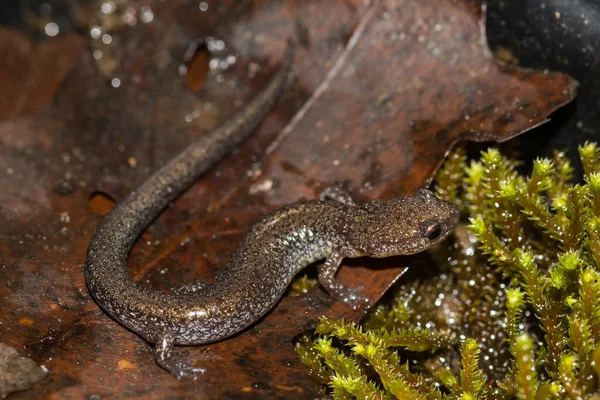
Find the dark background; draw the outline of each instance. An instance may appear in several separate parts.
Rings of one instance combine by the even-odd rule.
[[[575,101],[554,114],[550,123],[542,126],[520,137],[520,147],[525,155],[551,157],[554,149],[566,148],[571,159],[577,158],[577,146],[586,141],[599,141],[598,127],[599,117],[600,60],[597,52],[600,42],[600,0],[512,0],[504,1],[494,0],[488,2],[487,36],[490,47],[496,55],[508,52],[524,67],[543,68],[565,72],[577,79],[580,84],[578,96]],[[574,163],[578,173],[581,165]]]

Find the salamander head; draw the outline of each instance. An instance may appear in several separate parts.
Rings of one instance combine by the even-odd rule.
[[[361,207],[358,215],[353,220],[349,232],[349,244],[361,254],[376,258],[419,253],[447,237],[457,224],[459,216],[457,208],[451,203],[438,199],[430,190],[420,189],[415,196],[408,196],[386,201],[378,200],[368,203]]]

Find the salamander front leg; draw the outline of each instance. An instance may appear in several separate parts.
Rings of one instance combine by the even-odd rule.
[[[318,279],[321,286],[333,297],[344,302],[349,305],[355,308],[362,302],[369,303],[369,298],[360,295],[358,288],[353,288],[347,287],[341,284],[335,279],[335,275],[344,257],[338,252],[334,251],[320,267],[319,265]]]
[[[357,205],[345,187],[345,183],[339,182],[337,183],[331,184],[328,186],[321,192],[320,197],[321,200],[330,200],[334,201],[350,206],[357,206]]]
[[[184,378],[190,378],[195,380],[197,376],[205,372],[207,369],[192,366],[189,361],[177,359],[173,358],[173,348],[174,346],[173,335],[171,331],[166,331],[163,335],[159,342],[156,343],[155,358],[157,364],[168,371],[179,379]]]

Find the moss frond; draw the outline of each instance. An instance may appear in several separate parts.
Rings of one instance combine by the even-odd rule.
[[[555,198],[567,188],[568,188],[572,181],[574,169],[570,161],[566,156],[565,152],[561,151],[553,151],[553,158],[554,168],[552,172],[552,183],[547,189],[550,198]]]
[[[569,252],[559,254],[557,264],[556,262],[550,270],[550,275],[549,280],[552,287],[557,290],[567,289],[573,285],[577,277],[576,271],[581,264],[582,260],[581,260],[578,252],[572,251],[567,251]]]
[[[525,293],[518,287],[506,289],[506,305],[507,309],[506,314],[506,322],[505,329],[507,333],[507,339],[510,345],[512,346],[516,345],[516,340],[522,332],[521,321],[521,316],[525,301]]]
[[[590,195],[590,200],[593,206],[591,211],[592,215],[599,216],[600,214],[600,173],[595,172],[590,174],[585,177],[586,185],[589,191]]]
[[[596,268],[600,267],[600,217],[594,216],[588,220],[586,225],[588,237],[584,240],[584,244],[587,248],[589,252],[591,260],[590,260],[596,267]]]
[[[396,329],[401,328],[409,324],[410,319],[414,312],[408,308],[406,303],[400,301],[392,305],[386,304],[378,304],[367,316],[363,322],[363,326],[367,329],[372,330],[383,328],[390,329]]]
[[[511,346],[511,352],[515,359],[515,368],[514,375],[516,392],[518,399],[534,400],[538,389],[538,377],[535,366],[534,344],[530,336],[526,334],[522,334],[516,338],[514,346]]]
[[[598,346],[593,350],[592,355],[592,364],[596,377],[597,380],[600,380],[600,346]]]
[[[318,284],[317,279],[310,278],[306,275],[303,275],[293,280],[289,288],[289,294],[292,296],[296,296],[308,293],[308,291]]]
[[[581,389],[579,380],[576,376],[577,370],[577,364],[576,357],[571,354],[565,354],[560,358],[559,369],[559,376],[565,390],[571,398],[580,399],[583,394]]]
[[[465,199],[466,199],[470,215],[482,215],[484,214],[486,198],[483,189],[483,182],[485,174],[485,170],[483,165],[481,162],[472,160],[469,166],[464,168],[466,176],[465,181],[465,192],[466,190]]]
[[[526,182],[526,190],[528,194],[536,194],[548,190],[553,185],[554,166],[551,160],[544,158],[539,158],[534,161],[533,166],[532,174]]]
[[[579,311],[577,315],[586,322],[590,329],[591,338],[595,344],[600,343],[600,273],[596,270],[592,268],[585,268],[580,272],[579,289],[579,303],[577,309]]]
[[[579,369],[578,374],[581,376],[590,376],[592,373],[592,367],[590,357],[591,352],[593,351],[594,343],[591,337],[590,328],[587,321],[582,318],[578,318],[576,313],[574,316],[568,316],[569,328],[569,346],[575,353],[579,361]],[[586,392],[589,387],[588,383],[584,380],[580,392]]]
[[[378,333],[370,332],[369,337],[372,342],[377,341],[384,347],[403,347],[408,350],[420,352],[427,351],[434,351],[440,348],[445,348],[455,341],[453,336],[441,332],[423,328],[406,328],[390,332],[384,331]]]
[[[528,186],[536,190],[544,186],[540,184],[533,184],[530,178],[529,183],[524,185],[515,185],[515,192],[513,196],[506,199],[513,201],[519,205],[521,213],[525,214],[527,217],[545,233],[558,242],[562,243],[564,234],[561,226],[556,223],[546,198],[538,195],[538,191],[529,191]]]
[[[465,175],[465,171],[463,167],[467,161],[466,153],[463,147],[459,146],[456,146],[447,157],[447,161],[441,166],[435,176],[436,186],[435,192],[438,197],[450,202],[458,205],[463,210],[464,205],[460,196],[459,196],[463,183]]]
[[[426,351],[434,351],[439,348],[446,347],[455,340],[451,335],[429,329],[415,328],[410,328],[398,329],[390,332],[385,329],[364,332],[361,328],[353,324],[347,324],[342,320],[339,321],[322,318],[315,331],[320,334],[327,334],[336,337],[341,340],[346,340],[353,344],[360,344],[362,345],[375,344],[383,348],[396,347],[402,347],[408,350],[421,352]]]
[[[545,382],[541,384],[535,396],[535,400],[560,400],[564,391],[561,385],[555,382]]]
[[[489,257],[489,261],[494,265],[506,267],[504,271],[507,276],[512,276],[515,271],[513,267],[513,258],[509,248],[505,246],[494,232],[492,228],[487,224],[482,217],[478,216],[478,217],[470,219],[469,229],[478,239],[480,243],[480,250]]]
[[[355,344],[353,348],[354,353],[367,359],[378,375],[383,386],[386,390],[397,398],[402,398],[420,400],[425,400],[433,388],[425,385],[421,378],[411,373],[408,368],[402,368],[399,359],[395,357],[395,353],[386,352],[382,347],[372,344],[363,345],[359,344]]]
[[[460,383],[463,393],[472,396],[472,398],[477,398],[482,395],[486,379],[484,374],[479,365],[479,355],[480,351],[477,342],[471,338],[467,338],[462,344],[461,348],[462,364],[460,375]]]
[[[329,383],[332,373],[331,369],[328,368],[316,347],[315,344],[310,335],[302,334],[294,345],[294,350],[304,365],[307,372],[311,377],[314,380],[321,385]]]
[[[586,142],[583,146],[579,146],[578,150],[581,161],[584,171],[586,177],[592,174],[600,172],[600,150],[595,143]]]
[[[323,358],[326,364],[335,372],[330,382],[335,398],[340,399],[352,398],[377,399],[384,399],[388,397],[372,382],[370,382],[360,369],[354,359],[345,355],[333,346],[330,339],[318,338],[315,343],[314,346]]]

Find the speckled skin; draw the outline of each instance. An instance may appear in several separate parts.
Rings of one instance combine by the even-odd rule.
[[[348,194],[338,186],[333,186],[322,194],[321,200],[302,202],[285,207],[266,217],[251,228],[239,245],[228,264],[214,282],[208,285],[190,284],[170,293],[153,290],[133,281],[129,276],[127,262],[128,253],[137,238],[168,204],[219,160],[248,137],[274,104],[288,83],[294,50],[289,45],[281,70],[261,93],[254,99],[232,120],[191,145],[120,202],[103,220],[89,245],[85,269],[86,279],[90,292],[101,307],[114,318],[152,343],[157,343],[156,360],[160,365],[179,377],[192,376],[203,371],[171,356],[173,345],[195,345],[223,339],[247,327],[262,316],[276,304],[297,272],[317,260],[327,259],[319,274],[319,281],[331,294],[351,304],[363,300],[356,292],[337,283],[333,277],[343,258],[364,256],[381,257],[420,252],[447,236],[457,222],[458,214],[454,206],[438,199],[430,191],[422,190],[416,195],[388,201],[376,201],[357,207]]]

